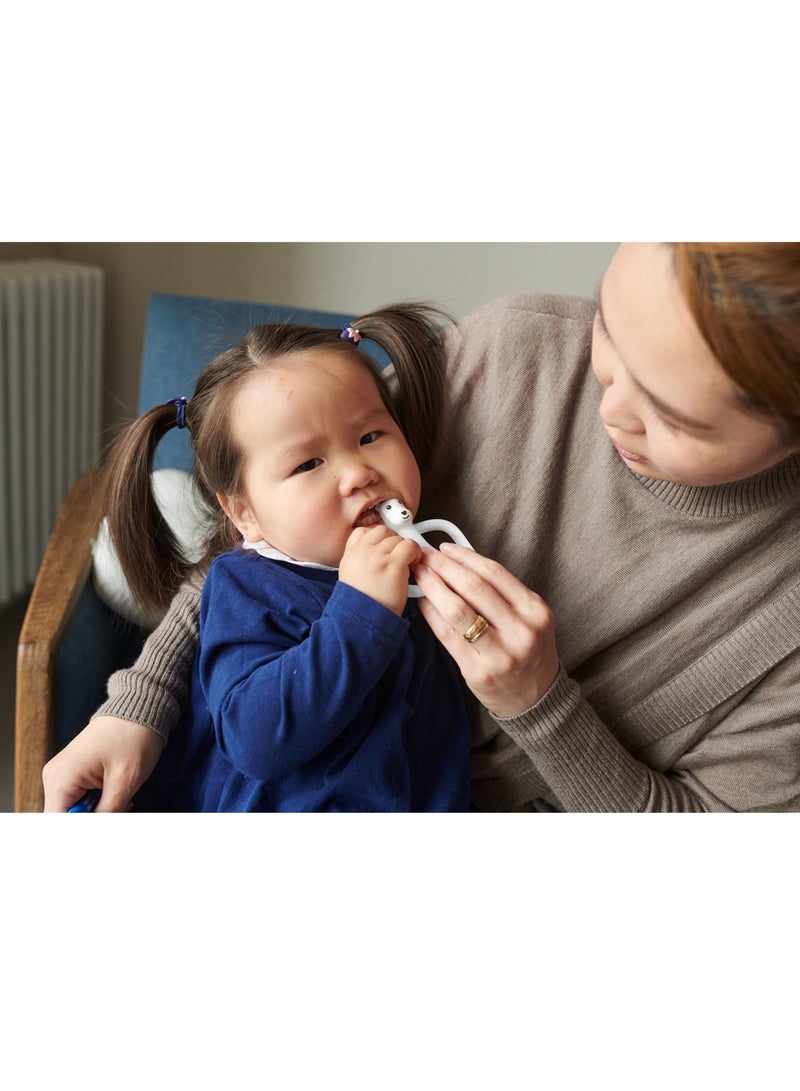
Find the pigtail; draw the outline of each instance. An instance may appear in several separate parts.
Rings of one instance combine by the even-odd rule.
[[[399,421],[422,472],[428,467],[435,437],[440,424],[444,401],[445,384],[444,357],[441,334],[441,325],[452,321],[451,317],[439,309],[425,304],[410,302],[378,309],[352,322],[362,337],[374,341],[387,353],[395,368],[397,387],[392,399]]]
[[[142,606],[148,609],[166,608],[190,567],[161,512],[151,488],[152,463],[159,440],[177,423],[175,405],[167,404],[150,409],[133,422],[118,436],[109,450],[104,468],[105,509],[110,535],[132,594]]]

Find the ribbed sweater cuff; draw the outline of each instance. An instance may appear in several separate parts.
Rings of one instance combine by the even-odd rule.
[[[164,621],[147,640],[139,657],[133,667],[116,672],[108,681],[109,698],[94,715],[113,716],[151,728],[165,740],[180,718],[183,706],[188,699],[193,663],[197,645],[200,595],[198,586],[185,584],[177,594]]]
[[[497,719],[498,724],[528,755],[538,771],[567,811],[638,811],[644,809],[649,793],[649,773],[614,737],[583,698],[578,684],[568,676],[562,667],[555,682],[539,702],[520,716],[510,719]]]
[[[143,690],[137,689],[135,681],[126,692],[121,692],[110,698],[95,712],[91,719],[103,716],[112,717],[141,725],[155,731],[166,745],[175,718],[170,715],[158,701],[148,702],[147,698],[142,696]]]

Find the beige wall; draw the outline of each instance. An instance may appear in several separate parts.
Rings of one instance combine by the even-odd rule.
[[[105,349],[103,419],[105,428],[110,429],[136,412],[140,363],[148,301],[153,292],[208,296],[243,300],[283,302],[286,264],[288,260],[287,244],[123,243],[68,243],[60,245],[60,256],[101,266],[106,274]]]
[[[20,258],[26,259],[52,256],[56,251],[59,244],[41,243],[8,243],[0,242],[0,261],[14,260]]]
[[[106,272],[105,357],[103,417],[106,431],[135,412],[140,361],[147,304],[151,292],[205,295],[356,313],[393,300],[421,297],[435,302],[458,317],[491,298],[515,291],[542,291],[591,296],[614,249],[613,243],[226,243],[63,243],[0,244],[0,259],[49,255],[98,265]]]
[[[423,298],[437,303],[459,316],[499,295],[522,291],[541,291],[562,294],[593,295],[616,245],[611,243],[561,243],[361,243],[315,244],[303,243],[292,246],[289,287],[293,297],[289,302],[339,310],[358,309],[364,311],[376,305],[405,298]]]

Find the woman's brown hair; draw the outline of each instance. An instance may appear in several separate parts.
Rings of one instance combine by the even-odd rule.
[[[800,243],[677,243],[673,245],[676,277],[698,328],[716,358],[744,395],[745,405],[776,420],[789,438],[800,442]]]
[[[263,370],[289,354],[324,347],[359,361],[372,374],[385,405],[402,429],[422,471],[426,468],[440,417],[444,395],[444,363],[439,326],[450,317],[437,309],[423,303],[405,303],[381,308],[352,321],[352,327],[386,351],[395,371],[387,381],[370,356],[350,340],[342,340],[342,330],[290,324],[261,325],[252,329],[239,344],[219,354],[200,372],[194,393],[185,408],[185,421],[194,451],[194,483],[214,523],[200,566],[205,568],[217,554],[233,547],[241,536],[218,505],[216,495],[242,492],[244,455],[233,440],[230,416],[232,403],[241,384],[251,373]],[[152,464],[158,442],[179,420],[174,404],[153,407],[129,425],[114,441],[105,464],[105,505],[110,533],[131,591],[138,601],[149,609],[166,607],[191,567],[161,513],[151,487]]]

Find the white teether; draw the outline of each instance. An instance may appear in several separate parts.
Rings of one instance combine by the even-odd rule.
[[[411,539],[423,546],[429,546],[423,535],[435,531],[440,531],[449,535],[455,543],[470,549],[474,549],[461,531],[452,523],[446,520],[434,519],[426,520],[419,524],[414,524],[411,513],[396,499],[390,499],[382,502],[375,507],[385,525],[396,532],[401,537]],[[412,584],[409,588],[409,597],[423,597],[422,591]]]

